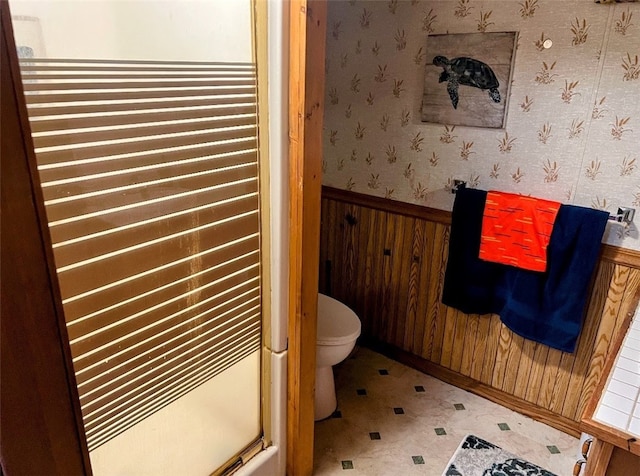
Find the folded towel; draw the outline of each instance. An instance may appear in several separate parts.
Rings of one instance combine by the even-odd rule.
[[[484,210],[479,257],[482,259],[535,271],[545,271],[547,263],[547,248],[560,203],[553,201],[504,192],[488,191]]]
[[[547,250],[548,265],[546,272],[537,272],[482,260],[478,257],[483,212],[487,195],[485,191],[470,189],[458,190],[453,209],[448,261],[445,276],[442,303],[465,312],[481,314],[494,313],[499,315],[503,323],[518,335],[566,352],[573,352],[579,335],[591,277],[596,264],[602,237],[609,216],[606,212],[569,205],[561,205],[557,215]]]

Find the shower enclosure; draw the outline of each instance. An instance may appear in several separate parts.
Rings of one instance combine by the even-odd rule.
[[[30,126],[51,240],[88,450],[94,474],[209,474],[245,461],[265,446],[263,384],[272,365],[265,352],[264,319],[271,298],[264,290],[269,278],[269,228],[266,154],[263,125],[265,110],[259,111],[256,6],[251,0],[167,1],[46,1],[11,0],[12,20]]]

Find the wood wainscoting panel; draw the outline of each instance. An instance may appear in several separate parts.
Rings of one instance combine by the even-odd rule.
[[[445,329],[445,319],[447,312],[447,307],[442,304],[440,299],[444,282],[444,276],[449,237],[449,226],[436,223],[432,230],[432,234],[426,238],[433,242],[432,250],[429,256],[424,257],[429,259],[429,273],[419,287],[428,297],[428,306],[425,324],[425,332],[422,337],[422,346],[421,351],[418,355],[435,362],[439,362],[442,357],[442,346]]]
[[[604,245],[594,276],[582,330],[575,353],[565,353],[518,336],[504,326],[497,315],[468,315],[440,303],[447,260],[451,217],[447,212],[325,187],[323,188],[320,263],[320,290],[347,304],[358,314],[362,322],[362,341],[410,365],[576,435],[580,433],[580,416],[599,379],[612,341],[632,303],[634,294],[640,287],[640,253]]]
[[[592,364],[593,356],[593,348],[595,344],[610,283],[612,279],[615,267],[613,263],[601,260],[597,266],[581,334],[579,337],[569,383],[569,391],[564,398],[561,414],[571,419],[580,418],[580,414],[577,410],[586,377]]]
[[[591,356],[591,360],[583,386],[579,401],[573,418],[580,419],[586,405],[602,375],[605,361],[611,350],[611,345],[618,333],[628,312],[633,311],[630,307],[634,297],[640,286],[639,276],[640,269],[634,268],[619,264],[614,264],[614,271],[609,286],[606,301]]]

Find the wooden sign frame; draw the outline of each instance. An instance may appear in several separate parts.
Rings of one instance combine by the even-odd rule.
[[[426,63],[424,81],[424,90],[421,108],[421,122],[501,129],[505,129],[513,74],[518,32],[505,32],[449,34],[428,35],[426,45]]]

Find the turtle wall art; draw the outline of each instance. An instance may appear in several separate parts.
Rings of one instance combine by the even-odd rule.
[[[505,128],[516,47],[517,32],[499,32],[497,33],[483,33],[428,35],[427,42],[424,90],[421,112],[423,122],[493,128]]]
[[[459,101],[459,96],[458,89],[460,85],[465,85],[489,90],[489,96],[494,102],[498,103],[502,100],[498,89],[499,83],[492,69],[486,64],[476,59],[465,57],[459,57],[450,60],[443,56],[435,56],[432,63],[437,66],[442,66],[444,70],[440,75],[439,82],[447,82],[447,89],[454,109],[456,109]]]

